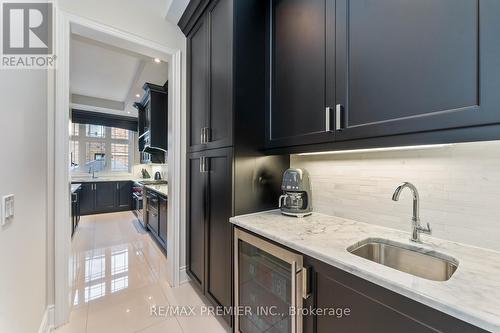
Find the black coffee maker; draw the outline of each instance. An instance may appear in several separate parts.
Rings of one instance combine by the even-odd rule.
[[[309,175],[307,171],[303,169],[289,169],[284,172],[282,182],[281,188],[283,192],[279,199],[279,204],[282,214],[289,216],[302,217],[312,214],[312,204],[311,187]]]

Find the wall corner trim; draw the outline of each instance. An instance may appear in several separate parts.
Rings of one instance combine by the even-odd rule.
[[[50,333],[54,328],[54,305],[48,305],[46,309],[42,318],[42,320],[39,328],[38,333]]]

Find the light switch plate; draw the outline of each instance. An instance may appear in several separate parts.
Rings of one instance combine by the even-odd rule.
[[[9,222],[13,219],[15,210],[14,209],[14,196],[12,193],[11,195],[7,195],[2,197],[1,206],[1,220],[0,222],[2,226]]]

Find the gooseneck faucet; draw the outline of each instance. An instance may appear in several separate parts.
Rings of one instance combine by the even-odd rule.
[[[413,206],[412,229],[412,235],[410,240],[414,242],[421,243],[420,234],[422,233],[430,235],[433,232],[428,222],[425,228],[421,226],[420,222],[419,207],[419,194],[417,189],[412,183],[406,182],[398,186],[395,191],[392,197],[392,201],[398,201],[401,193],[406,187],[412,192],[413,198]]]

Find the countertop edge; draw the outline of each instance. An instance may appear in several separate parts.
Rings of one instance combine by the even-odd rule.
[[[231,217],[230,222],[235,225],[269,239],[289,248],[299,252],[361,278],[404,296],[428,306],[451,316],[483,329],[494,332],[500,330],[500,325],[492,322],[487,318],[479,314],[473,315],[469,313],[469,309],[460,309],[456,304],[452,304],[424,295],[418,293],[401,285],[396,281],[388,281],[370,273],[369,271],[354,265],[340,261],[332,257],[325,257],[325,255],[303,246],[295,244],[281,238],[277,235],[247,225],[238,221],[238,217],[248,217],[265,213],[274,212],[278,210],[269,210],[271,211],[261,212]]]

